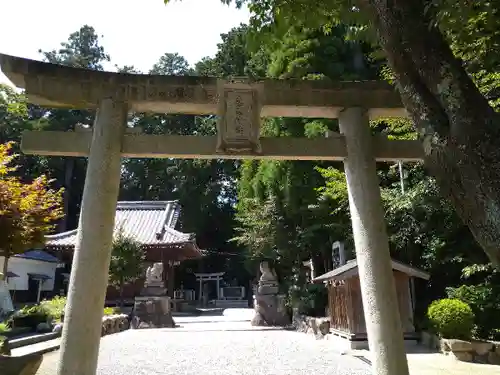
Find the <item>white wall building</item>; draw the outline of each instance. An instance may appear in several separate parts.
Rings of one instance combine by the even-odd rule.
[[[48,293],[52,293],[54,289],[54,282],[56,269],[59,262],[57,258],[41,250],[32,250],[23,254],[19,254],[9,258],[8,265],[8,286],[15,302],[38,302]],[[0,255],[0,270],[3,269],[4,257]]]

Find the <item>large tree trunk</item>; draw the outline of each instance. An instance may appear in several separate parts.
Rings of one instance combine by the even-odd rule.
[[[467,74],[461,62],[454,57],[449,45],[442,34],[432,23],[426,8],[427,0],[359,0],[371,14],[390,65],[396,76],[398,88],[405,106],[414,122],[425,148],[425,164],[436,180],[443,195],[450,199],[458,214],[467,225],[494,265],[500,269],[500,115],[495,112]]]
[[[59,230],[63,232],[68,230],[69,212],[70,203],[71,199],[71,194],[73,177],[75,162],[74,158],[68,157],[64,159],[65,172],[64,181],[63,205],[64,211],[64,216],[60,223]]]
[[[124,284],[125,284],[123,280],[120,280],[119,293],[119,305],[120,309],[122,309],[124,305]]]

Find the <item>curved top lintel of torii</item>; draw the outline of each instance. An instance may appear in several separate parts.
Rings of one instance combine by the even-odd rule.
[[[15,86],[26,90],[27,97],[32,103],[53,108],[72,108],[76,109],[95,108],[101,99],[111,97],[118,101],[128,102],[131,111],[142,112],[171,113],[202,115],[218,114],[218,104],[221,87],[225,90],[257,90],[259,94],[261,117],[337,118],[342,108],[359,107],[366,108],[370,118],[385,117],[406,117],[406,113],[401,102],[399,94],[387,82],[377,81],[362,81],[334,82],[327,80],[300,80],[254,79],[234,77],[223,80],[215,77],[197,76],[178,76],[135,74],[97,71],[70,67],[7,55],[0,53],[0,66],[3,72]]]

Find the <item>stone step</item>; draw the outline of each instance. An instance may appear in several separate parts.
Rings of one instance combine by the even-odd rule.
[[[216,300],[215,303],[216,306],[222,308],[248,308],[248,301],[246,300]]]
[[[12,349],[11,352],[11,356],[19,357],[30,354],[44,354],[56,350],[58,350],[60,346],[61,338],[56,338],[51,340],[40,342],[30,345],[28,345]]]
[[[47,341],[52,340],[60,336],[60,332],[49,332],[51,333],[40,334],[36,334],[19,338],[9,340],[9,348],[14,349],[21,347],[35,344]]]

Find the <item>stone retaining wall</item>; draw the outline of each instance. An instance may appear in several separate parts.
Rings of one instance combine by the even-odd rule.
[[[441,339],[441,351],[446,355],[451,355],[461,361],[500,365],[500,344],[495,344],[491,342],[471,341],[466,341],[454,339]]]
[[[440,350],[445,355],[451,356],[460,361],[481,363],[486,364],[500,365],[500,343],[485,341],[463,341],[465,340],[439,338],[438,336],[430,334],[426,332],[422,332],[421,339],[422,337],[421,344],[435,350]]]
[[[314,317],[303,315],[298,314],[294,311],[293,318],[293,326],[298,332],[302,332],[312,334],[318,339],[322,339],[330,333],[330,319],[327,317]]]
[[[60,336],[60,332],[51,332],[49,333],[41,334],[37,334],[30,336],[9,340],[9,348],[14,349],[21,347],[36,344],[42,342],[48,341],[56,338]]]
[[[130,325],[129,322],[128,315],[124,314],[119,314],[115,315],[104,316],[102,320],[102,326],[101,335],[103,336],[123,331],[128,329]]]

